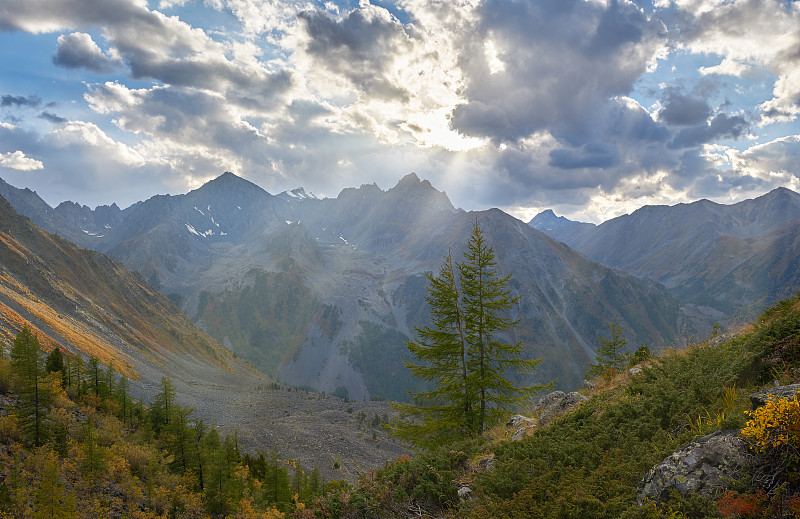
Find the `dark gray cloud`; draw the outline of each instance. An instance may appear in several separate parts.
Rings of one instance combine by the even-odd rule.
[[[599,142],[586,143],[578,149],[556,149],[551,151],[549,165],[561,169],[598,168],[610,168],[618,165],[620,159],[618,151],[616,147],[607,143]]]
[[[616,95],[627,95],[655,52],[665,41],[662,24],[648,18],[633,5],[625,2],[610,2],[606,8],[596,2],[577,0],[552,0],[537,2],[518,2],[510,0],[489,0],[480,7],[480,21],[474,34],[465,35],[460,64],[468,79],[464,91],[467,101],[455,109],[452,120],[454,128],[472,136],[488,137],[496,142],[518,140],[542,128],[577,145],[596,140],[595,118]],[[484,41],[492,41],[498,50],[498,58],[504,65],[503,70],[492,72],[484,47]]]
[[[674,149],[694,147],[707,143],[719,138],[725,138],[738,139],[748,131],[750,125],[741,115],[729,116],[723,113],[715,115],[709,122],[681,129],[670,143],[669,147]]]
[[[46,120],[52,123],[59,124],[68,122],[68,119],[59,116],[48,111],[43,111],[39,116],[39,118]]]
[[[711,114],[711,109],[706,100],[699,97],[687,94],[680,88],[671,87],[663,90],[661,103],[663,107],[659,112],[659,119],[670,125],[695,125],[701,123],[705,123]]]
[[[388,76],[389,65],[396,54],[410,50],[411,37],[400,22],[392,18],[377,15],[375,7],[355,9],[342,19],[338,20],[323,12],[317,11],[307,11],[298,14],[298,19],[303,23],[310,40],[305,50],[314,60],[316,64],[349,79],[359,90],[377,98],[405,101],[409,99],[409,93]]]
[[[0,107],[30,107],[35,108],[41,105],[42,101],[40,97],[35,95],[25,96],[4,95],[0,97]]]
[[[53,57],[53,64],[67,68],[81,68],[99,73],[110,73],[123,63],[119,58],[112,58],[102,52],[98,45],[94,42],[89,34],[81,33],[74,33],[59,36],[56,51]]]

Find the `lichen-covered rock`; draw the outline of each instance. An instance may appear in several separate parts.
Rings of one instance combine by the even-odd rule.
[[[553,391],[542,398],[537,405],[536,409],[539,414],[539,423],[543,426],[548,424],[572,407],[588,398],[576,392],[572,392],[567,394],[561,391]]]
[[[638,366],[634,366],[628,370],[628,376],[631,377],[635,376],[642,373],[643,369],[642,368]]]
[[[479,459],[474,462],[471,467],[474,472],[483,472],[491,470],[495,467],[495,457],[493,452],[487,456]]]
[[[751,395],[750,398],[753,409],[763,406],[771,398],[775,399],[788,398],[792,398],[800,392],[800,384],[790,384],[792,385],[780,386],[766,389]]]
[[[529,427],[523,427],[519,429],[511,436],[511,441],[517,441],[522,439],[527,435],[527,431],[531,428]]]
[[[637,487],[637,501],[640,505],[650,501],[667,501],[670,490],[675,490],[682,494],[693,492],[710,497],[714,496],[718,490],[725,487],[725,478],[735,478],[740,472],[753,466],[754,458],[748,452],[745,442],[738,435],[737,430],[717,432],[704,436],[672,454],[649,470]]]
[[[532,419],[518,414],[512,416],[507,423],[507,427],[512,428],[518,428],[524,426],[530,426],[534,423]]]

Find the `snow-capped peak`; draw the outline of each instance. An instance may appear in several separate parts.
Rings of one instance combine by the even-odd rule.
[[[281,195],[287,198],[300,199],[318,199],[318,197],[312,193],[307,193],[302,186],[295,189],[282,192]]]

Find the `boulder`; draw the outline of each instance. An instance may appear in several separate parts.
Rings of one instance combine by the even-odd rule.
[[[750,398],[753,410],[766,404],[769,399],[793,398],[800,390],[800,384],[790,384],[792,385],[781,386],[765,389],[759,392],[750,395]]]
[[[461,502],[464,502],[472,499],[472,491],[469,483],[463,483],[459,485],[457,493]]]
[[[471,467],[474,472],[483,472],[491,470],[495,467],[495,457],[493,452],[487,456],[479,459],[474,462]]]
[[[523,427],[519,429],[512,435],[511,440],[513,441],[517,441],[522,439],[526,436],[527,432],[530,427]]]
[[[535,410],[539,413],[539,424],[543,426],[548,424],[568,410],[588,398],[579,393],[573,392],[566,394],[561,391],[553,391],[542,398],[538,403]]]
[[[512,428],[518,428],[522,426],[532,426],[534,422],[531,418],[526,417],[522,415],[517,414],[512,416],[507,423],[507,427]]]
[[[738,436],[738,430],[718,431],[702,437],[670,455],[660,463],[651,468],[638,485],[636,496],[639,505],[652,501],[666,502],[672,489],[682,494],[693,492],[712,498],[719,490],[725,488],[725,478],[734,478],[742,471],[754,467],[755,459],[748,451],[746,443]]]

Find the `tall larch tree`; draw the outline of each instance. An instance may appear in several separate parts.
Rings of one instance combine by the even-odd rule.
[[[511,310],[518,300],[507,287],[510,275],[502,277],[497,272],[494,251],[476,220],[461,263],[455,263],[448,252],[437,277],[429,274],[427,302],[430,308],[431,326],[416,329],[417,340],[408,342],[409,351],[418,362],[407,362],[408,367],[416,378],[434,385],[430,390],[412,394],[412,404],[397,404],[402,420],[395,429],[398,435],[418,447],[427,448],[456,439],[480,434],[516,403],[547,387],[543,385],[517,386],[508,378],[512,373],[531,374],[540,360],[523,359],[524,350],[520,341],[510,343],[506,341],[518,322],[509,317]]]
[[[396,429],[398,436],[417,444],[423,439],[437,443],[471,434],[474,396],[468,393],[467,347],[465,324],[461,306],[461,299],[452,254],[448,252],[437,276],[427,272],[429,284],[426,300],[430,308],[430,318],[433,326],[417,328],[417,341],[408,341],[407,347],[418,363],[405,362],[413,376],[423,381],[435,383],[433,389],[412,394],[412,404],[397,404],[402,420]]]
[[[468,394],[477,394],[477,407],[472,428],[477,433],[483,433],[488,424],[493,424],[503,412],[521,400],[534,394],[546,386],[540,385],[518,388],[508,377],[509,373],[532,374],[539,361],[521,358],[525,351],[520,340],[513,343],[505,341],[519,322],[509,317],[509,313],[519,300],[519,296],[513,296],[507,286],[512,274],[500,278],[493,248],[488,243],[476,220],[464,256],[464,261],[459,264],[459,274],[463,295],[462,303],[468,346],[467,352],[469,376]]]

